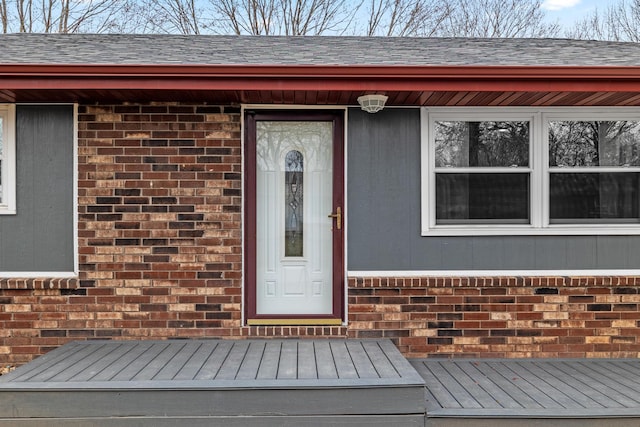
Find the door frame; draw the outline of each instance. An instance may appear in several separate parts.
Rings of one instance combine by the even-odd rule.
[[[248,325],[332,325],[343,324],[345,312],[345,198],[344,184],[345,174],[345,136],[344,131],[346,110],[323,109],[297,110],[261,110],[249,108],[243,111],[244,129],[244,239],[244,279],[243,283],[244,303],[244,323]],[[339,206],[342,210],[342,226],[340,230],[335,229],[335,221],[332,236],[332,310],[330,314],[315,315],[291,313],[286,315],[257,314],[256,294],[257,228],[256,144],[256,121],[329,121],[333,123],[333,180],[332,213]]]

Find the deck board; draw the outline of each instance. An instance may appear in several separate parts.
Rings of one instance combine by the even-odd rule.
[[[388,356],[394,354],[395,345],[389,340],[378,340],[380,341],[375,341],[380,348],[389,358],[389,360],[400,377],[412,376],[415,370],[408,360],[403,357],[400,358],[396,357],[392,358]]]
[[[455,386],[444,370],[440,376],[433,369],[439,366],[436,364],[419,363],[417,360],[414,364],[417,371],[425,380],[425,384],[428,384],[426,399],[426,408],[427,412],[444,408],[462,408],[462,406],[453,394],[457,391],[451,389]],[[448,386],[445,386],[444,382],[447,382]]]
[[[514,369],[508,361],[498,361],[494,362],[488,361],[486,365],[499,373],[505,380],[504,387],[510,390],[512,394],[525,396],[525,399],[530,401],[531,405],[524,405],[525,407],[538,408],[563,408],[564,406],[556,400],[551,397],[548,392],[549,387],[546,387],[534,377],[523,376],[522,373]]]
[[[152,379],[159,380],[173,380],[185,365],[191,359],[194,354],[201,346],[201,344],[196,342],[186,342],[184,346],[174,355],[170,362],[161,367]]]
[[[309,341],[298,341],[298,358],[297,362],[298,378],[311,379],[318,378],[317,363],[314,348],[314,343]]]
[[[329,341],[317,341],[315,345],[316,356],[318,372],[318,379],[338,379],[338,374]]]
[[[386,378],[398,378],[400,375],[381,348],[378,342],[364,341],[362,345],[372,363],[374,364],[377,371],[380,376]]]
[[[156,356],[169,346],[169,343],[150,343],[150,345],[145,343],[140,345],[144,347],[144,351],[142,352],[134,359],[130,363],[119,365],[120,370],[110,379],[107,381],[129,381],[131,380],[150,363],[151,363]]]
[[[360,342],[350,341],[346,341],[345,345],[353,363],[358,376],[372,376],[379,375],[374,365]]]
[[[297,368],[297,341],[291,340],[282,342],[280,357],[276,379],[293,379],[297,378],[298,369]]]
[[[153,380],[160,371],[168,365],[173,364],[173,360],[178,353],[183,349],[186,343],[176,343],[176,345],[171,345],[167,346],[160,352],[145,366],[131,379],[134,381],[146,381]]]
[[[230,419],[247,421],[250,425],[283,425],[289,422],[296,426],[299,420],[312,426],[316,417],[337,425],[350,419],[356,425],[381,425],[408,422],[412,425],[422,425],[424,418],[424,381],[416,371],[405,369],[409,364],[388,340],[359,341],[335,340],[257,339],[251,340],[100,341],[89,341],[69,344],[0,378],[0,425],[9,420],[14,425],[57,425],[55,420],[104,420],[95,425],[106,425],[107,420],[134,418],[142,425],[154,425],[153,421],[167,417],[178,420],[209,419],[212,424],[227,423]]]
[[[475,364],[461,363],[458,368],[467,375],[471,381],[478,385],[485,395],[490,403],[503,408],[523,408],[516,396],[513,395],[513,389],[503,389],[504,383],[495,381],[488,377],[485,372],[485,369],[480,369],[481,364]],[[479,400],[482,405],[484,403]]]
[[[611,360],[610,363],[618,368],[618,371],[624,372],[625,376],[633,376],[636,381],[640,382],[640,366],[635,365],[631,365],[627,363],[623,360]]]
[[[537,397],[541,397],[536,391],[535,389],[528,388],[529,392],[525,392],[520,385],[516,386],[504,376],[504,372],[487,363],[488,364],[478,364],[474,365],[479,372],[487,377],[487,379],[500,388],[500,390],[509,395],[512,400],[516,404],[512,407],[518,408],[519,407],[542,408],[542,406],[532,394]]]
[[[262,360],[258,370],[257,377],[259,379],[272,379],[277,377],[278,367],[280,362],[281,342],[279,341],[274,341],[270,342],[266,342]]]
[[[116,360],[120,359],[131,350],[131,346],[120,345],[97,360],[94,358],[91,364],[83,366],[81,370],[70,379],[70,381],[85,381],[90,380],[109,368]]]
[[[72,343],[60,348],[55,352],[51,352],[43,356],[37,358],[29,363],[30,369],[22,372],[16,376],[16,381],[28,380],[48,369],[50,365],[54,364],[58,361],[68,359],[78,352],[76,343]]]
[[[249,345],[244,359],[241,364],[236,376],[232,378],[247,379],[253,379],[257,378],[257,374],[263,355],[265,346],[265,342],[251,342]]]
[[[194,380],[213,380],[217,375],[226,359],[229,357],[229,354],[233,347],[233,343],[226,341],[219,343],[210,356],[203,364],[196,376]]]
[[[625,373],[640,372],[640,361],[632,359],[417,359],[410,362],[425,380],[427,426],[464,426],[463,420],[510,420],[511,425],[537,425],[532,420],[559,420],[548,425],[561,425],[572,420],[601,420],[601,425],[616,425],[615,420],[635,420],[640,426],[640,392],[632,379],[625,379]],[[603,420],[614,420],[609,424]]]
[[[506,365],[514,372],[516,380],[520,378],[525,379],[528,384],[535,385],[534,387],[545,394],[557,404],[559,408],[575,408],[577,407],[584,408],[584,405],[580,405],[573,395],[574,389],[568,388],[562,383],[557,383],[554,378],[550,377],[546,372],[539,373],[526,367],[531,364],[531,361],[519,363],[510,363],[502,362]]]
[[[335,360],[335,364],[339,378],[358,378],[358,373],[351,357],[348,351],[344,342],[339,341],[330,343],[331,351]]]
[[[103,369],[90,379],[93,381],[109,381],[114,379],[122,370],[122,366],[128,366],[134,363],[137,358],[145,352],[149,348],[153,345],[151,342],[138,345],[132,345],[125,343],[122,344],[122,348],[128,350],[119,357],[119,358],[106,365]]]
[[[576,396],[577,400],[586,407],[591,407],[598,406],[603,408],[608,407],[621,407],[616,402],[602,393],[596,388],[601,383],[595,382],[591,377],[589,381],[585,381],[579,376],[573,377],[559,368],[558,364],[552,364],[543,362],[533,365],[539,370],[543,370],[557,381],[558,388],[563,387],[567,387],[567,393]]]
[[[209,359],[219,343],[215,342],[198,342],[199,346],[188,361],[184,364],[174,377],[174,379],[183,381],[188,380],[194,380],[203,367],[205,361]]]
[[[231,350],[221,366],[220,369],[214,379],[227,380],[231,380],[235,379],[249,349],[251,343],[246,341],[241,341],[234,344]]]
[[[621,407],[628,407],[639,403],[619,392],[620,385],[610,383],[607,378],[601,376],[591,370],[585,371],[577,369],[574,366],[578,364],[571,364],[564,362],[555,365],[557,370],[563,372],[565,378],[569,378],[576,381],[585,394],[598,401],[604,406],[610,408]]]
[[[616,370],[609,369],[601,363],[596,361],[589,364],[588,365],[581,362],[577,362],[572,364],[578,370],[590,372],[597,380],[610,385],[618,390],[623,390],[630,396],[635,396],[636,402],[640,403],[640,377],[634,376],[632,372],[620,369]]]
[[[47,381],[63,372],[69,367],[73,368],[77,364],[86,359],[91,358],[93,354],[104,350],[104,346],[96,346],[91,348],[80,348],[76,351],[71,353],[66,357],[61,357],[64,363],[58,363],[54,365],[58,368],[44,369],[39,369],[36,375],[29,378],[29,381]]]
[[[482,405],[474,398],[472,393],[464,386],[471,383],[468,380],[456,378],[456,373],[460,373],[455,364],[451,365],[452,369],[447,369],[440,363],[428,363],[430,364],[425,364],[430,371],[433,377],[436,377],[441,384],[446,385],[447,392],[449,393],[461,408],[482,408]],[[432,388],[430,383],[430,388]]]

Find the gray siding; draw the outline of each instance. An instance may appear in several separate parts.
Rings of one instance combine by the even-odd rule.
[[[387,109],[375,114],[369,114],[357,109],[350,109],[348,124],[348,189],[348,269],[353,270],[491,270],[614,269],[640,268],[640,236],[496,236],[422,237],[420,223],[420,118],[418,109]]]
[[[74,164],[73,157],[74,129],[73,106],[18,106],[16,113],[17,196],[17,215],[0,216],[0,271],[11,272],[65,271],[74,271],[73,230],[73,176]]]

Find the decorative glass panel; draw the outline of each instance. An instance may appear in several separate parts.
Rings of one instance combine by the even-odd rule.
[[[549,165],[564,167],[630,166],[640,166],[640,121],[550,121],[549,126]]]
[[[446,173],[436,175],[436,224],[447,224],[462,223],[466,224],[495,223],[529,223],[529,184],[530,175],[526,173]]]
[[[550,223],[580,222],[637,222],[640,217],[639,205],[640,173],[550,173]]]
[[[285,158],[285,256],[290,257],[298,257],[303,256],[303,177],[304,169],[302,153],[296,150],[293,150],[288,152]]]
[[[526,121],[487,121],[477,122],[455,121],[440,121],[435,123],[435,155],[436,167],[496,167],[529,166],[529,132],[530,123]]]

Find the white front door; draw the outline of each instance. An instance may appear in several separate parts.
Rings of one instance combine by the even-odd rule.
[[[330,315],[333,311],[332,231],[334,220],[327,215],[332,214],[333,174],[333,123],[328,121],[266,121],[256,121],[256,315],[294,316],[309,315]]]

